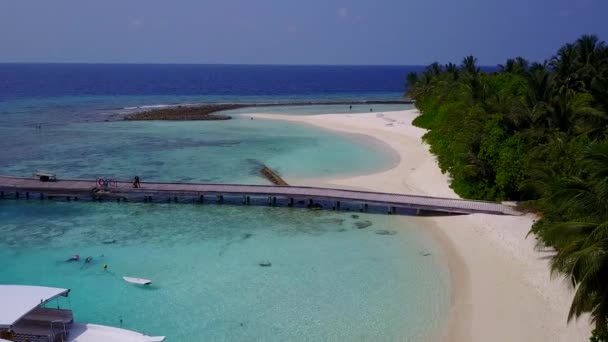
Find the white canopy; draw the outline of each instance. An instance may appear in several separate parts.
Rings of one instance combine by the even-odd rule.
[[[66,295],[70,290],[66,289],[36,286],[12,285],[0,285],[0,329],[10,328],[17,321],[41,304],[45,303],[61,295]]]

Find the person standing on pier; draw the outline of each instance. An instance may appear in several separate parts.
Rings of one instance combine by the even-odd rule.
[[[139,176],[135,176],[134,179],[133,187],[135,188],[139,188],[141,187],[140,182]]]

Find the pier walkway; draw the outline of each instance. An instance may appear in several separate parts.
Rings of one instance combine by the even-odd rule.
[[[277,206],[277,201],[292,206],[303,204],[310,208],[325,208],[367,211],[368,207],[384,208],[388,213],[401,213],[404,208],[407,214],[435,213],[464,214],[482,213],[500,215],[521,215],[514,207],[492,202],[479,201],[398,194],[311,187],[260,185],[177,183],[141,183],[141,188],[133,188],[131,182],[113,182],[107,187],[99,186],[95,180],[63,180],[44,182],[30,178],[0,176],[0,198],[64,198],[68,200],[98,200],[109,199],[139,202],[170,201],[179,202],[222,203],[227,198],[237,198],[242,204],[254,204],[255,200]]]

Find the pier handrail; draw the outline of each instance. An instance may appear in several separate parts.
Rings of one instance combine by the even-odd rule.
[[[95,188],[104,189],[113,194],[137,194],[141,195],[153,193],[160,194],[200,195],[205,194],[244,195],[299,198],[312,198],[324,200],[367,202],[382,205],[454,212],[479,213],[489,213],[511,215],[517,215],[521,214],[513,207],[496,202],[481,201],[396,193],[388,193],[347,189],[338,189],[308,186],[284,186],[249,184],[195,183],[165,182],[141,182],[141,188],[133,188],[131,181],[118,181],[116,187],[99,187],[95,181],[90,179],[81,179],[59,180],[52,182],[40,182],[35,179],[24,177],[0,176],[0,189],[7,189],[11,188],[15,191],[35,191],[75,193],[92,193]]]
[[[177,185],[217,186],[240,187],[276,188],[291,188],[317,190],[334,190],[344,192],[358,193],[373,194],[411,197],[415,198],[436,199],[441,199],[468,202],[489,203],[503,205],[499,202],[496,202],[480,200],[456,198],[411,194],[388,192],[381,192],[362,190],[328,188],[324,187],[292,185],[288,186],[275,185],[253,184],[231,183],[197,183],[175,182],[157,181],[159,182],[139,182],[143,186],[139,188],[128,188],[136,191],[145,192],[144,184]],[[58,179],[57,182],[65,182],[69,181],[82,182],[89,182],[94,183],[98,187],[95,180],[89,179]],[[5,178],[33,180],[29,177],[11,176],[0,175],[0,179]],[[133,181],[126,181],[113,179],[119,184],[130,185]],[[188,192],[190,190],[183,190],[184,192]],[[164,191],[155,189],[154,191]]]

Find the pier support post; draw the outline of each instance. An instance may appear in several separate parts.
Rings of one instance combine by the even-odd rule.
[[[420,209],[416,209],[416,215],[420,215],[421,210]]]
[[[272,200],[272,205],[275,206],[276,206],[277,202],[276,196],[275,198],[273,195]]]
[[[312,208],[313,204],[313,200],[311,199],[309,199],[308,206],[310,208]]]
[[[29,193],[29,192],[24,193],[26,194],[26,199],[29,199],[30,198]]]
[[[294,205],[294,200],[293,198],[289,198],[289,202],[288,205],[289,207],[293,207]]]
[[[223,203],[224,200],[223,195],[219,195],[217,196],[217,200],[219,203]]]
[[[200,204],[204,204],[204,195],[200,195],[199,198],[199,202]]]
[[[387,212],[387,214],[395,214],[396,212],[396,207],[392,206],[389,206]]]
[[[268,197],[268,206],[272,206],[272,201],[271,197]]]
[[[40,195],[40,200],[43,200],[44,198],[44,193],[41,192]]]
[[[20,192],[16,192],[15,194],[15,198],[18,199],[19,199],[20,194],[18,193]]]
[[[177,197],[174,197],[173,201],[174,199],[174,203],[177,203],[178,201]]]
[[[71,201],[71,197],[70,196],[66,196],[66,199],[69,203]]]
[[[0,191],[0,199],[4,199],[4,191]]]
[[[366,202],[364,205],[364,211],[367,212],[368,210],[368,205]]]
[[[250,204],[250,200],[251,202],[250,197],[250,196],[246,196],[246,204]]]
[[[336,201],[336,205],[335,203],[336,207],[336,210],[339,211],[340,211],[340,201]]]

